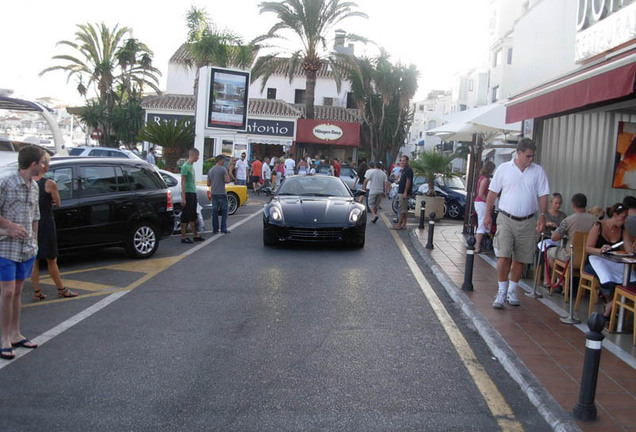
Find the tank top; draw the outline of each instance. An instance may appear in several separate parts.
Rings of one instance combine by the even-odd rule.
[[[488,181],[488,177],[481,175],[478,180],[477,185],[476,195],[475,202],[484,202],[486,201],[480,198],[479,192],[481,185],[482,182],[484,181]],[[487,189],[486,192],[486,196],[488,192],[488,190]]]
[[[612,245],[613,243],[605,239],[602,234],[603,227],[602,223],[599,222],[599,233],[596,244],[595,245],[596,248],[600,248],[605,245]],[[621,229],[621,235],[619,240],[616,241],[619,241],[623,238],[624,226],[622,226]]]

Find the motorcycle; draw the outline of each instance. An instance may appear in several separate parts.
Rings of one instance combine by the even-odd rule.
[[[398,201],[398,183],[392,183],[390,192],[389,194],[389,198],[392,202],[391,206],[394,213],[398,213],[399,204]],[[411,210],[415,210],[416,206],[416,197],[424,194],[418,190],[415,190],[409,198],[408,203],[408,207],[409,211]]]

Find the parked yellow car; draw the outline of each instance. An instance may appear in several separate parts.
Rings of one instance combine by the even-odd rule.
[[[228,196],[228,215],[233,215],[237,211],[239,207],[244,205],[248,199],[247,187],[240,185],[226,184],[225,188]],[[208,202],[211,202],[211,197],[210,188],[208,188],[207,193],[208,198]],[[207,183],[199,182],[199,183],[204,185]]]

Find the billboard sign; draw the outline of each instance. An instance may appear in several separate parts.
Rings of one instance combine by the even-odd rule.
[[[248,100],[249,76],[248,72],[217,68],[210,68],[210,88],[208,101],[207,127],[237,130],[245,131],[247,122]]]

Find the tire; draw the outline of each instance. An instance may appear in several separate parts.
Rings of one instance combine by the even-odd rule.
[[[228,215],[232,215],[236,213],[239,207],[239,200],[238,196],[234,193],[231,192],[227,194],[228,204]]]
[[[462,209],[460,205],[456,201],[452,201],[452,202],[448,204],[446,211],[446,215],[451,218],[453,219],[457,219],[461,218],[462,213]]]
[[[399,205],[397,198],[392,201],[391,206],[394,213],[396,214],[398,213]]]
[[[156,251],[158,249],[159,241],[155,227],[149,222],[144,221],[138,223],[129,231],[125,246],[126,250],[131,257],[138,259],[150,258]]]
[[[174,219],[173,234],[175,234],[180,233],[181,229],[181,218],[182,210],[180,205],[176,205],[174,206],[173,207],[173,213]]]

